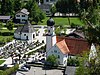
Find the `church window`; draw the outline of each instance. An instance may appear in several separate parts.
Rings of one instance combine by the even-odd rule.
[[[50,32],[50,30],[47,31]]]
[[[56,49],[55,51],[54,49],[54,53],[57,53]]]
[[[59,60],[60,59],[60,55],[58,55]]]
[[[46,2],[49,2],[49,0],[46,0]]]
[[[66,60],[65,59],[64,64],[66,64]]]
[[[26,34],[23,35],[26,36]]]
[[[50,52],[53,53],[53,51]]]

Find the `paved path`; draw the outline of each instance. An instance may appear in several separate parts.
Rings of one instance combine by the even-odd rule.
[[[17,75],[45,75],[45,73],[48,75],[63,75],[62,70],[53,69],[51,70],[45,70],[47,71],[44,70],[40,67],[31,67],[31,69],[27,72],[18,71],[16,74]]]
[[[77,67],[69,66],[67,66],[66,69],[65,74],[70,75],[75,75],[75,72]]]
[[[12,64],[12,58],[10,57],[7,59],[2,59],[0,60],[4,60],[6,61],[2,64],[0,66],[3,66],[5,64],[9,65]]]

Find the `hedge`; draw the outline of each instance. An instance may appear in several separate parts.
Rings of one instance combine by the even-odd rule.
[[[19,66],[17,63],[16,65],[3,71],[4,70],[0,70],[0,75],[10,75],[18,70]]]

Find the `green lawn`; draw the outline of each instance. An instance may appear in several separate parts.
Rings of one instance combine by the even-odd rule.
[[[6,61],[4,60],[0,60],[0,65]]]
[[[58,17],[54,17],[53,19],[55,20],[55,24],[58,25],[69,25],[68,20],[68,18]],[[71,18],[70,17],[70,22],[78,25],[84,25],[84,23],[79,20],[81,19],[77,18],[73,18],[75,17]],[[39,24],[41,25],[46,25],[46,21],[50,18],[48,17],[47,17],[42,21],[44,22]]]
[[[2,34],[4,32],[12,32],[12,33],[16,30],[14,29],[11,31],[10,31],[7,29],[3,29],[1,30]]]
[[[14,31],[16,30],[9,31],[8,29],[2,29],[0,32],[1,32],[0,35],[0,42],[9,42],[9,41],[13,40]],[[4,44],[0,43],[1,46]]]

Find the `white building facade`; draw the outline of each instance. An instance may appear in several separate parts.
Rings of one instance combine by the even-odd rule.
[[[64,66],[68,65],[67,64],[68,54],[63,54],[56,44],[47,52],[47,57],[53,55],[55,55],[56,56],[58,60],[58,64]]]
[[[47,22],[47,28],[48,32],[46,36],[46,53],[47,57],[51,55],[55,55],[57,57],[58,61],[59,64],[65,66],[67,65],[67,62],[68,54],[63,53],[57,45],[56,40],[56,36],[54,30],[54,25],[55,23],[53,19],[51,17]],[[60,44],[60,43],[59,42],[59,44]]]
[[[23,40],[27,40],[31,42],[35,39],[36,34],[35,31],[29,22],[27,22],[24,26],[20,27],[19,27],[15,30],[14,35],[15,39]]]
[[[19,10],[15,16],[16,20],[18,20],[19,23],[25,23],[26,21],[27,20],[28,20],[29,11],[28,13],[27,9],[22,9],[20,12]]]
[[[57,2],[57,0],[44,0],[44,4],[53,4]]]

